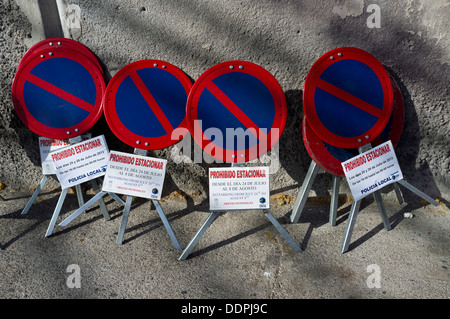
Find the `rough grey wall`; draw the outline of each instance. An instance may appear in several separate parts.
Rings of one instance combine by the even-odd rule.
[[[288,119],[280,144],[280,168],[271,179],[273,193],[298,190],[311,160],[305,149],[301,136],[302,94],[304,80],[313,63],[325,52],[340,46],[354,46],[365,50],[377,57],[399,84],[405,100],[406,120],[402,137],[396,151],[403,173],[407,180],[433,197],[450,198],[450,168],[449,75],[450,41],[448,36],[450,4],[447,0],[407,0],[403,1],[373,0],[279,0],[88,0],[58,0],[63,34],[82,43],[95,53],[103,66],[107,80],[126,64],[142,59],[161,59],[178,66],[195,81],[208,68],[220,62],[237,59],[250,61],[263,67],[273,74],[284,90],[288,104]],[[29,46],[41,40],[43,26],[39,19],[39,5],[47,1],[23,0],[2,0],[0,4],[0,56],[1,60],[0,121],[0,181],[10,187],[20,187],[25,190],[37,185],[41,177],[40,161],[37,137],[20,122],[13,109],[10,90],[17,65]],[[179,164],[169,161],[167,191],[180,189],[189,194],[206,191],[206,164]],[[133,151],[112,135],[103,118],[91,129],[92,135],[105,134],[110,150]],[[318,195],[329,190],[330,176],[321,176],[313,188]],[[173,147],[162,151],[152,152],[153,156],[169,158]],[[376,4],[380,11],[380,20],[376,19],[371,4]]]

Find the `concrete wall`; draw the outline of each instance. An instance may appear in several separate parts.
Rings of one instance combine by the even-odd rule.
[[[396,151],[404,175],[408,181],[433,197],[450,198],[450,163],[449,80],[450,40],[448,34],[450,5],[447,0],[406,0],[402,1],[374,0],[228,0],[15,0],[1,0],[0,5],[0,66],[2,76],[0,80],[0,181],[6,185],[28,191],[40,181],[41,173],[37,136],[28,130],[16,116],[11,99],[11,85],[20,59],[30,46],[46,37],[62,35],[81,42],[96,54],[104,69],[107,81],[120,69],[129,63],[142,59],[160,59],[176,65],[195,81],[208,68],[220,62],[238,59],[256,63],[273,74],[285,92],[288,104],[288,119],[279,147],[280,167],[271,179],[273,194],[291,192],[295,195],[305,175],[311,160],[304,146],[301,133],[302,91],[305,78],[313,63],[325,52],[340,46],[354,46],[365,50],[377,57],[399,84],[405,100],[406,120],[402,137]],[[207,192],[207,164],[175,163],[172,157],[169,163],[166,188],[167,192],[179,189],[191,195]],[[92,129],[93,136],[105,134],[110,149],[131,152],[131,148],[123,144],[113,135],[103,117]],[[329,190],[331,179],[329,175],[322,175],[313,188],[319,197]],[[169,158],[178,151],[174,146],[166,150],[151,152],[153,156]],[[47,187],[57,187],[54,179]],[[340,192],[349,191],[345,184]]]

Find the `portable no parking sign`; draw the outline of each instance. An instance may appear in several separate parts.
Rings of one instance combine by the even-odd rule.
[[[168,147],[176,143],[188,132],[186,121],[186,102],[192,83],[185,73],[173,65],[159,60],[139,60],[124,67],[115,74],[108,85],[104,99],[104,112],[108,125],[116,136],[122,141],[132,147],[147,150],[154,150]],[[178,133],[172,134],[178,128]]]
[[[331,145],[342,148],[355,148],[371,142],[382,132],[389,120],[393,105],[393,95],[392,86],[388,74],[380,62],[370,54],[363,50],[351,47],[344,47],[332,50],[323,55],[316,61],[306,77],[303,95],[304,106],[306,117],[312,129],[320,139]]]
[[[358,148],[341,148],[328,144],[320,139],[311,128],[304,113],[303,118],[303,140],[306,148],[309,154],[316,164],[325,171],[337,176],[344,176],[344,172],[341,163],[359,154]],[[372,145],[375,146],[390,140],[395,148],[400,139],[404,123],[404,101],[400,90],[395,80],[391,76],[391,82],[393,86],[394,97],[393,110],[390,118],[384,130],[372,141]]]
[[[102,101],[105,88],[103,73],[93,54],[88,54],[89,50],[80,44],[76,46],[75,40],[66,45],[60,45],[64,42],[58,41],[52,42],[47,40],[32,47],[23,58],[20,63],[13,82],[12,91],[13,104],[19,117],[28,128],[39,135],[49,138],[62,139],[70,138],[80,135],[90,129],[100,117],[102,112]]]
[[[187,116],[190,132],[197,144],[208,154],[221,161],[234,163],[250,161],[268,152],[278,141],[284,129],[287,111],[284,93],[276,79],[266,70],[255,64],[244,61],[229,61],[215,65],[202,74],[194,84],[188,98],[187,107]]]

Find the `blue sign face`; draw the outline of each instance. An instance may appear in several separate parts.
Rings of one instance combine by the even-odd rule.
[[[342,60],[331,65],[321,74],[320,79],[336,87],[328,90],[326,86],[318,86],[315,91],[314,98],[314,103],[317,114],[321,122],[334,134],[344,137],[356,137],[362,135],[374,126],[383,107],[383,89],[379,80],[375,73],[365,63],[355,60]],[[370,111],[370,106],[365,110],[363,106],[371,105],[380,111]],[[360,106],[354,106],[359,103]]]
[[[305,146],[312,159],[324,170],[332,174],[339,176],[345,176],[341,163],[346,161],[360,154],[357,148],[342,148],[331,145],[318,138],[311,128],[304,113],[303,118],[303,138]],[[391,78],[394,94],[394,101],[393,110],[389,120],[383,131],[371,143],[373,146],[378,145],[390,140],[395,148],[400,139],[404,121],[404,104],[401,92],[395,80]]]
[[[206,137],[214,142],[218,147],[233,151],[243,151],[257,145],[259,140],[258,136],[247,130],[247,126],[256,128],[256,130],[263,129],[265,133],[273,127],[275,111],[274,101],[268,88],[257,78],[249,74],[243,73],[226,73],[215,78],[212,82],[217,88],[207,87],[201,94],[197,106],[197,118],[202,120],[202,127]],[[227,138],[227,131],[235,130],[236,139]],[[215,128],[219,129],[223,136],[214,138]],[[222,98],[221,93],[215,94],[217,89],[222,91],[226,98]],[[234,105],[227,107],[228,99],[231,100]],[[237,107],[240,111],[232,113]],[[236,142],[242,138],[242,143]],[[240,112],[244,113],[245,117],[241,115]]]
[[[105,101],[105,116],[110,127],[117,137],[130,146],[148,150],[161,149],[169,146],[179,141],[187,131],[185,116],[187,98],[191,85],[189,78],[180,70],[166,62],[154,60],[142,60],[130,64],[122,69],[116,74],[108,85]],[[172,134],[176,129],[180,129],[181,134]]]
[[[306,78],[304,92],[304,101],[305,113],[310,124],[315,133],[325,142],[336,147],[351,148],[359,147],[372,141],[381,133],[390,118],[393,102],[392,86],[387,73],[377,60],[366,52],[355,48],[340,48],[329,52],[320,58],[314,65]]]
[[[87,69],[77,62],[66,58],[56,58],[45,60],[34,67],[30,72],[33,77],[30,76],[24,84],[23,97],[28,110],[33,117],[41,123],[50,127],[59,128],[64,128],[76,125],[86,119],[90,112],[84,109],[94,108],[96,98],[96,88],[95,83]],[[60,94],[56,94],[58,89],[66,92],[66,95],[73,95],[82,101],[78,106],[74,99],[66,99]],[[69,78],[66,72],[71,73]]]
[[[95,63],[85,56],[65,48],[55,49],[50,52],[41,50],[37,56],[28,57],[19,67],[13,86],[13,100],[19,118],[33,131],[42,136],[60,139],[73,137],[82,134],[92,127],[101,115],[101,103],[105,87],[102,73]]]
[[[245,162],[256,158],[267,152],[278,140],[284,128],[286,117],[286,104],[283,91],[271,74],[257,65],[243,61],[231,61],[221,63],[209,69],[195,82],[188,99],[187,110],[188,123],[191,134],[196,142],[205,152],[221,161],[232,162]]]

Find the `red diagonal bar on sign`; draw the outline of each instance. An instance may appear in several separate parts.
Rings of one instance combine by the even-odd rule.
[[[357,107],[366,112],[379,118],[382,116],[382,110],[364,101],[345,91],[323,80],[318,79],[317,86],[318,87],[339,98]]]
[[[167,133],[171,133],[174,129],[164,113],[154,98],[149,91],[147,87],[140,77],[136,71],[130,73],[130,76],[136,86],[142,95],[149,106],[152,110]]]
[[[30,73],[29,72],[26,76],[25,80],[59,97],[60,98],[65,100],[89,112],[93,112],[95,106],[77,97],[42,79]]]
[[[259,139],[267,140],[267,136],[239,107],[219,88],[211,81],[205,86],[210,92],[212,94],[234,115],[246,128],[254,128],[259,136],[255,136]],[[266,128],[269,129],[271,128]]]

